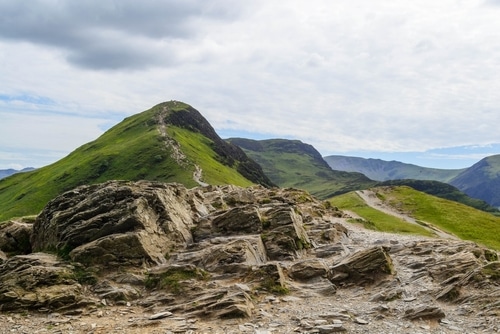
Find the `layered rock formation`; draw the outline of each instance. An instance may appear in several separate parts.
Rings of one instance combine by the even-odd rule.
[[[150,182],[111,181],[102,184],[79,187],[52,200],[39,215],[33,225],[13,221],[0,226],[0,309],[4,311],[29,310],[85,313],[99,305],[107,307],[137,307],[145,313],[155,313],[153,321],[173,315],[202,320],[235,318],[264,326],[276,319],[286,318],[288,322],[274,331],[328,332],[347,330],[361,333],[388,330],[388,323],[399,323],[402,332],[413,332],[415,322],[432,321],[443,332],[471,328],[498,329],[496,318],[500,311],[500,265],[496,252],[471,243],[382,234],[347,225],[343,213],[301,191],[290,189],[268,189],[261,187],[212,186],[187,189],[181,185]],[[30,237],[30,242],[16,248],[12,238]],[[481,316],[476,322],[465,323],[475,312]],[[276,310],[277,305],[285,301],[287,310]],[[268,316],[272,311],[282,315]],[[326,306],[331,312],[324,314]]]

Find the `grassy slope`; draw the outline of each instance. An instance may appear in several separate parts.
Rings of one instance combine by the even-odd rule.
[[[495,249],[500,250],[500,218],[493,215],[470,207],[459,203],[443,199],[420,192],[405,186],[393,187],[375,188],[380,198],[383,198],[386,202],[395,207],[406,212],[417,220],[426,221],[465,240],[473,241]],[[356,212],[355,209],[349,208],[352,203],[347,202],[345,208]],[[338,199],[333,197],[332,202],[335,206]]]
[[[204,182],[211,184],[233,184],[243,186],[250,186],[252,183],[241,175],[235,169],[229,168],[220,162],[211,147],[211,141],[199,133],[194,133],[188,130],[178,127],[170,126],[167,131],[169,135],[177,141],[181,146],[182,152],[187,156],[189,161],[200,166],[203,171],[202,177]],[[190,173],[190,185],[192,182],[192,170]]]
[[[279,139],[257,141],[245,140],[246,143],[259,145],[259,149],[248,149],[251,145],[245,146],[241,146],[247,155],[261,165],[266,175],[276,184],[281,187],[290,187],[303,189],[320,198],[326,198],[330,197],[334,194],[346,192],[355,189],[362,189],[372,185],[375,183],[361,174],[336,171],[331,170],[324,161],[319,161],[315,156],[311,154],[309,145],[295,141]],[[228,140],[238,145],[240,144],[234,139]],[[301,151],[301,147],[304,147],[305,151]],[[319,159],[322,159],[320,155],[318,154]]]
[[[96,140],[82,146],[58,162],[31,172],[16,174],[0,181],[0,221],[15,217],[37,214],[49,200],[61,193],[80,185],[103,182],[111,179],[134,180],[155,180],[167,182],[180,182],[189,187],[197,185],[193,179],[194,163],[186,168],[180,167],[171,157],[158,131],[155,116],[162,106],[158,105],[142,113],[129,117],[105,133]],[[198,134],[178,128],[173,135],[190,161],[194,162],[202,167],[204,180],[215,185],[228,183],[245,186],[252,183],[233,170],[215,161],[209,140]],[[188,105],[177,103],[175,107],[171,105],[171,110],[182,109]]]
[[[349,210],[354,212],[365,220],[362,224],[367,228],[379,231],[408,234],[416,234],[426,236],[436,236],[426,229],[420,226],[406,222],[403,220],[393,216],[384,213],[369,206],[354,192],[350,192],[332,198],[328,201],[342,210]]]

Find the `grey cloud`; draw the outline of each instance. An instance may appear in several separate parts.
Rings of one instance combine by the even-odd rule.
[[[218,1],[190,0],[186,1],[176,0],[161,1],[157,0],[136,1],[132,0],[110,1],[67,1],[59,2],[40,0],[36,1],[0,1],[0,38],[29,42],[56,47],[68,51],[68,61],[80,67],[98,69],[138,68],[159,65],[168,65],[172,63],[172,56],[166,58],[153,50],[135,45],[138,39],[143,41],[149,40],[151,44],[164,40],[187,39],[194,39],[202,29],[196,25],[209,21],[225,21],[237,18],[240,8],[225,0]]]

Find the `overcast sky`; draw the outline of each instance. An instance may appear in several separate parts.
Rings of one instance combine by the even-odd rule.
[[[223,138],[237,136],[256,139],[279,138],[297,139],[315,146],[324,156],[336,154],[397,160],[433,167],[458,168],[470,166],[485,156],[500,153],[499,123],[500,119],[500,0],[398,0],[260,0],[246,1],[224,0],[144,0],[22,1],[0,0],[0,168],[40,167],[60,159],[79,146],[94,139],[127,116],[143,111],[163,101],[180,100],[199,110]]]

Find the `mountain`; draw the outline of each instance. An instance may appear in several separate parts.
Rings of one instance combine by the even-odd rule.
[[[35,169],[32,167],[28,167],[21,170],[11,169],[6,169],[0,170],[0,179],[4,178],[17,173],[31,171]]]
[[[292,187],[307,190],[312,194],[321,198],[327,198],[337,194],[353,190],[366,188],[376,183],[360,173],[337,171],[332,170],[314,147],[297,140],[278,139],[260,140],[255,140],[240,138],[231,138],[226,140],[242,148],[248,156],[261,165],[266,175],[276,184],[281,187]]]
[[[500,207],[500,155],[493,155],[483,159],[469,168],[463,171],[449,182],[451,184],[470,196],[476,198],[481,199],[496,207]]]
[[[379,159],[368,159],[357,157],[334,155],[323,157],[332,169],[336,170],[362,173],[373,180],[381,181],[401,179],[430,180],[438,181],[447,183],[466,169],[442,169],[428,168],[396,161],[386,161]]]
[[[264,174],[259,165],[252,160],[238,147],[230,144],[220,138],[212,127],[197,110],[186,104],[175,101],[170,101],[158,105],[146,111],[127,118],[106,132],[97,139],[80,147],[64,158],[50,165],[30,172],[15,174],[0,181],[0,221],[16,216],[36,215],[50,199],[63,192],[80,185],[100,183],[109,180],[145,180],[181,183],[189,187],[207,183],[212,184],[231,184],[245,186],[258,183],[267,186],[274,185]]]

